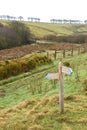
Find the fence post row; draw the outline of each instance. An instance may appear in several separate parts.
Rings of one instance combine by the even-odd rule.
[[[69,50],[65,49],[61,50],[62,51],[54,50],[54,53],[51,54],[50,52],[47,52],[47,57],[51,59],[52,58],[54,58],[55,61],[59,55],[59,52],[64,59],[65,57],[70,56],[74,56],[74,52],[75,52],[76,53],[77,51],[77,55],[78,55],[84,51],[85,50],[87,49],[85,48],[86,49],[79,47],[74,51],[75,50],[73,49],[75,48],[67,49]],[[68,56],[67,54],[67,52],[70,52],[70,54]],[[83,51],[83,49],[84,49],[84,50]]]

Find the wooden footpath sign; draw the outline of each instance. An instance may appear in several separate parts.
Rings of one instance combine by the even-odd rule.
[[[46,75],[46,78],[49,80],[59,79],[59,73],[50,73]]]
[[[64,111],[64,74],[72,75],[72,71],[73,72],[71,68],[67,67],[62,65],[62,62],[60,62],[58,66],[58,68],[59,72],[57,73],[50,73],[46,75],[46,77],[48,80],[52,80],[57,79],[59,80],[59,107],[60,113],[63,113]]]

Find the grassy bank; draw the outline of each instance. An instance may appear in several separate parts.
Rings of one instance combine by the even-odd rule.
[[[86,78],[87,74],[86,72],[87,68],[87,58],[86,54],[82,54],[80,55],[75,57],[64,59],[61,61],[64,62],[70,63],[71,67],[73,70],[73,75],[71,76],[64,76],[64,111],[66,111],[62,114],[59,113],[59,107],[58,86],[59,82],[57,80],[55,83],[46,79],[45,77],[47,73],[52,72],[57,72],[58,70],[58,65],[59,61],[55,60],[53,64],[44,66],[37,68],[30,73],[27,73],[25,77],[24,74],[20,75],[10,82],[9,78],[9,82],[1,85],[0,88],[0,129],[3,130],[33,130],[79,130],[86,130],[87,128],[87,116],[86,112],[87,108],[87,89],[83,89],[87,87],[87,85],[86,87],[87,82],[84,82]]]

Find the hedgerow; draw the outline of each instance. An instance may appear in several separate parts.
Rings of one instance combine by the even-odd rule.
[[[31,70],[36,68],[36,67],[41,65],[48,64],[52,63],[51,59],[50,59],[46,56],[44,55],[36,54],[31,56],[30,56],[26,58],[21,58],[13,60],[3,61],[3,63],[0,63],[0,79],[4,79],[10,77],[11,76],[15,76],[25,72],[31,71]]]

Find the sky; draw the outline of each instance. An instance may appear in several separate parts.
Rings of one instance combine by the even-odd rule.
[[[33,17],[40,18],[40,21],[45,22],[49,22],[51,18],[52,19],[68,19],[79,20],[83,20],[81,21],[87,20],[87,0],[0,0],[0,15],[8,15],[17,17],[22,16],[23,16],[23,18],[27,20],[28,17]]]

